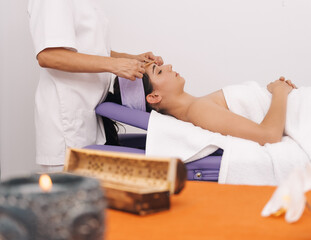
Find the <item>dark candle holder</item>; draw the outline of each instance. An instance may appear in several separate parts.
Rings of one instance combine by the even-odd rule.
[[[39,186],[39,175],[35,175],[28,177],[14,179],[0,183],[0,240],[99,240],[103,240],[104,224],[104,215],[105,203],[102,189],[98,181],[94,179],[85,177],[67,174],[50,174],[53,184],[51,192],[43,192]]]

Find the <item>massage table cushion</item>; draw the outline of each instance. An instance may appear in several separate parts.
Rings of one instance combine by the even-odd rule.
[[[95,111],[98,115],[103,116],[116,121],[136,127],[147,131],[150,113],[145,112],[129,108],[115,103],[109,102],[104,102],[97,107]],[[187,170],[188,180],[207,181],[218,181],[219,171],[220,167],[221,159],[223,152],[220,148],[212,154],[200,159],[186,164]],[[120,146],[100,145],[94,145],[86,146],[85,148],[100,150],[132,153],[145,154],[146,134],[119,134]]]

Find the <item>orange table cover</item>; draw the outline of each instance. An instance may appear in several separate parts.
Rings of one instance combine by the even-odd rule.
[[[307,208],[298,222],[290,224],[285,221],[284,216],[263,218],[260,214],[263,208],[271,196],[275,189],[274,187],[260,186],[222,185],[216,183],[206,182],[192,182],[188,181],[184,190],[178,195],[171,197],[171,209],[169,210],[145,216],[138,216],[114,210],[107,210],[106,229],[104,240],[161,240],[165,239],[174,240],[183,240],[206,239],[219,240],[228,239],[232,240],[237,239],[263,240],[270,239],[276,240],[281,239],[311,239],[311,211]],[[308,199],[311,200],[311,195],[308,193]]]

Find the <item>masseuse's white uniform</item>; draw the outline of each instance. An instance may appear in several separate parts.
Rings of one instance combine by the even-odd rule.
[[[109,89],[110,81],[110,74],[106,73],[71,73],[50,69],[40,68],[40,79],[36,93],[35,106],[36,148],[36,160],[38,164],[45,165],[60,165],[64,164],[66,147],[82,147],[92,144],[105,144],[105,138],[102,123],[97,119],[94,109],[105,97]],[[107,22],[101,0],[30,0],[28,8],[30,19],[30,28],[35,48],[36,55],[45,48],[56,47],[64,47],[68,49],[82,53],[105,56],[110,56],[110,46],[108,36],[108,29]]]

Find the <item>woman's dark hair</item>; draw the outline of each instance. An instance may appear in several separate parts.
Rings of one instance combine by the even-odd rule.
[[[110,119],[102,116],[103,120],[106,138],[106,144],[109,145],[119,145],[118,132],[119,128],[116,122]],[[109,92],[105,102],[113,102],[121,105],[122,104],[118,77],[116,77],[114,81],[113,89],[113,93]],[[153,91],[153,87],[150,81],[150,80],[149,76],[145,73],[142,79],[144,88],[145,96],[145,97]],[[149,103],[146,101],[146,112],[151,112],[152,108]]]

